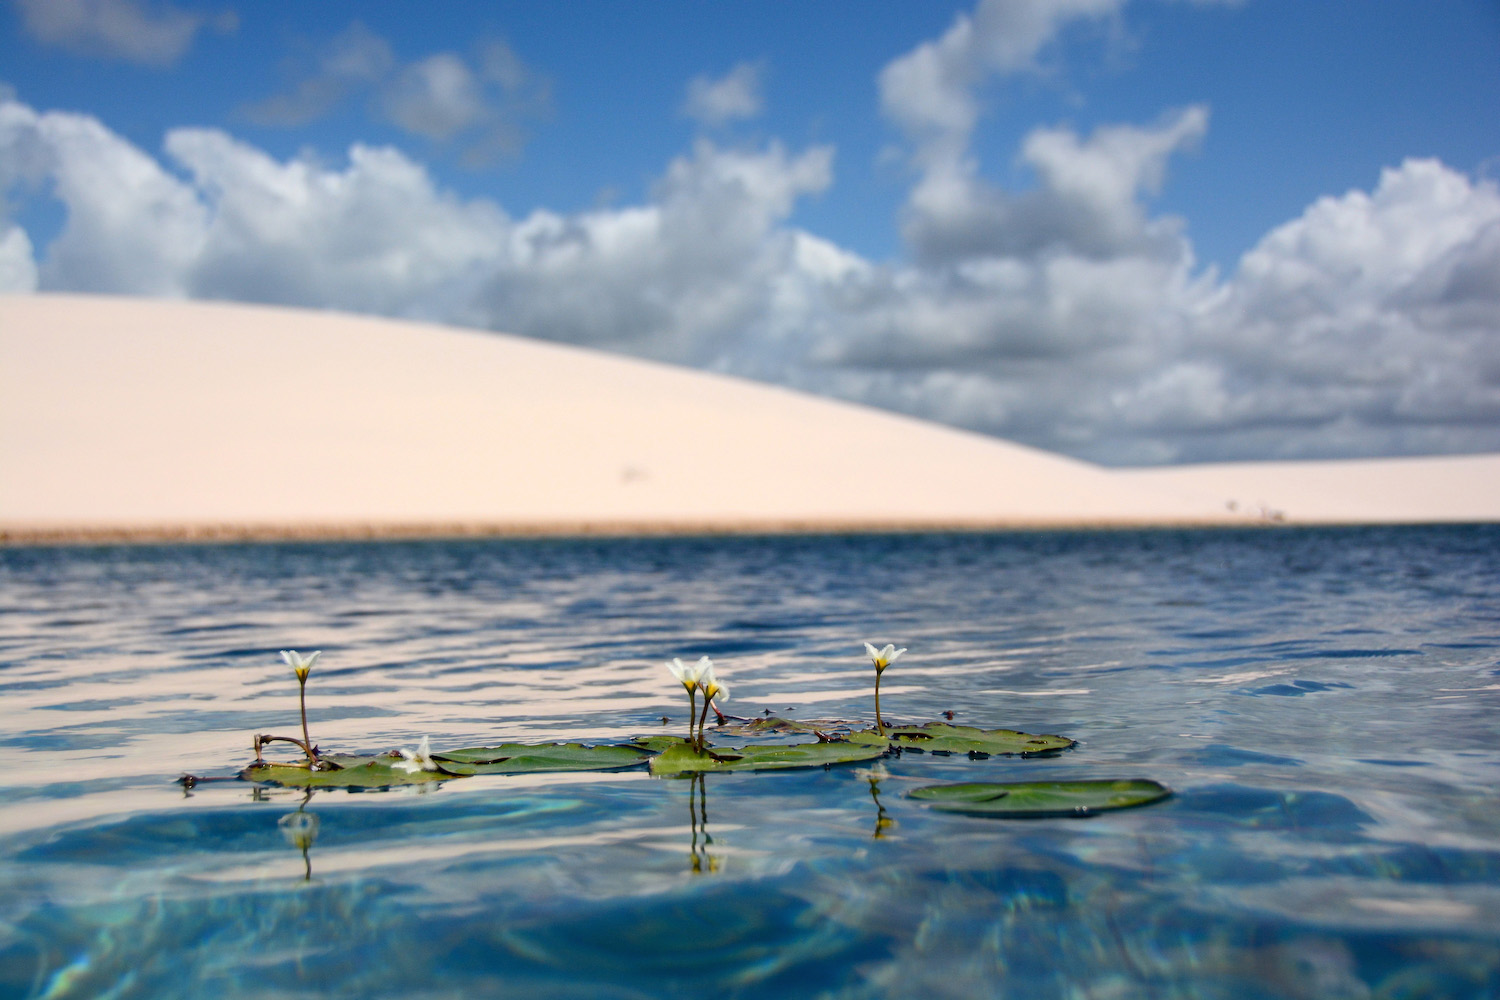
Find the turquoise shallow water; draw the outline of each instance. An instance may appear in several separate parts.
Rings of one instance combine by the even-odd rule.
[[[0,549],[0,996],[9,997],[951,997],[1488,997],[1500,994],[1500,527],[1433,528],[44,549]],[[229,778],[250,758],[252,733],[296,731],[296,682],[275,651],[324,649],[309,686],[310,727],[325,750],[476,746],[508,739],[606,741],[682,728],[684,701],[661,662],[710,654],[734,688],[734,713],[869,719],[871,680],[861,641],[909,646],[881,685],[886,715],[1067,734],[1080,745],[1051,759],[905,756],[867,767],[664,781],[642,772],[464,779],[421,791],[295,793],[226,780],[183,790],[180,773]],[[905,794],[923,782],[1044,778],[1156,778],[1176,791],[1166,803],[1092,818],[1006,821],[933,813]],[[288,825],[317,825],[305,856]]]

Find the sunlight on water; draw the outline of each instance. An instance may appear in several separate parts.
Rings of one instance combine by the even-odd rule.
[[[775,995],[842,997],[1487,997],[1500,994],[1500,762],[1500,528],[1451,528],[291,545],[0,550],[0,684],[8,723],[0,744],[0,997],[677,997]],[[1069,735],[1080,745],[1054,758],[981,760],[911,753],[869,766],[663,781],[642,771],[468,778],[413,790],[297,792],[223,779],[183,790],[180,773],[231,780],[252,757],[253,733],[297,733],[297,684],[278,649],[324,650],[308,686],[309,728],[324,749],[363,750],[573,739],[603,742],[686,729],[682,691],[661,666],[668,657],[711,655],[732,686],[735,715],[869,719],[873,689],[864,640],[910,647],[882,681],[882,707],[893,720],[935,719]],[[997,821],[929,811],[905,793],[936,781],[1154,777],[1177,792],[1163,804],[1082,820]]]

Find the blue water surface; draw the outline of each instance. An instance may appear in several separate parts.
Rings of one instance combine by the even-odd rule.
[[[1500,988],[1500,526],[1376,528],[0,549],[0,997],[698,998],[703,997],[1325,998],[1494,997]],[[661,663],[710,654],[734,691],[725,709],[744,716],[869,720],[873,682],[862,641],[908,646],[881,683],[886,716],[1065,734],[1080,743],[1054,758],[903,756],[869,766],[663,780],[643,772],[466,778],[420,789],[306,794],[233,780],[175,784],[181,773],[231,780],[251,758],[253,733],[297,734],[297,686],[278,649],[324,650],[309,682],[309,727],[325,751],[476,746],[514,739],[611,741],[685,729],[686,700]],[[1090,778],[1155,778],[1176,792],[1165,803],[1083,819],[996,820],[933,812],[906,794],[921,783]]]

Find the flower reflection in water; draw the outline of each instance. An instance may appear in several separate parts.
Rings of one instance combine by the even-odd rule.
[[[876,807],[877,812],[874,830],[872,835],[872,839],[884,839],[887,830],[895,825],[895,821],[890,818],[880,799],[880,782],[890,775],[882,763],[877,761],[872,767],[858,771],[859,776],[868,781],[871,797]]]
[[[706,789],[706,775],[700,772],[692,775],[689,793],[691,841],[690,868],[694,874],[717,873],[720,866],[720,857],[709,852],[713,841],[707,830]]]
[[[278,824],[286,841],[301,851],[304,862],[304,881],[310,881],[311,871],[309,850],[317,838],[319,830],[319,820],[316,814],[306,812],[306,807],[313,795],[313,790],[309,789],[296,810],[281,817]]]

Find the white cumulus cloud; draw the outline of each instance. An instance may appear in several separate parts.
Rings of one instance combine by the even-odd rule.
[[[1162,186],[1172,157],[1193,147],[1208,131],[1208,108],[1192,105],[1149,125],[1104,125],[1085,137],[1066,127],[1038,127],[1022,143],[1018,159],[1036,179],[1034,188],[1012,193],[986,180],[971,147],[987,80],[1030,71],[1069,26],[1112,17],[1119,0],[983,0],[940,36],[891,61],[879,78],[883,110],[907,137],[917,177],[900,219],[912,262],[872,278],[861,296],[845,296],[842,322],[823,323],[811,356],[837,374],[837,391],[1107,462],[1472,450],[1500,448],[1500,326],[1495,189],[1432,161],[1411,161],[1386,171],[1373,191],[1323,199],[1261,241],[1226,280],[1196,267],[1184,220],[1152,215],[1146,200]]]
[[[886,114],[919,144],[925,160],[948,160],[962,154],[978,121],[980,106],[974,90],[992,75],[1012,73],[1033,67],[1040,52],[1071,22],[1101,18],[1117,11],[1125,0],[981,0],[972,15],[961,14],[940,38],[920,44],[913,51],[892,61],[882,70],[879,81],[881,101]]]
[[[0,293],[21,294],[34,292],[37,288],[38,274],[30,240],[26,231],[15,225],[8,225],[0,229]]]
[[[389,118],[409,132],[440,141],[449,139],[483,118],[485,106],[479,78],[462,59],[452,53],[440,53],[407,66],[392,82],[384,94],[384,105]]]
[[[494,267],[510,224],[503,211],[486,201],[464,202],[436,188],[425,169],[394,149],[354,146],[344,169],[332,169],[302,158],[281,162],[216,130],[182,129],[168,134],[166,150],[188,173],[192,192],[204,215],[200,248],[182,278],[193,296],[334,307],[353,311],[452,319],[435,304],[471,271]]]
[[[358,21],[330,40],[309,66],[303,67],[283,91],[247,105],[241,111],[252,122],[292,128],[317,120],[352,98],[365,97],[372,114],[408,133],[458,148],[463,163],[478,167],[518,151],[524,144],[523,122],[549,113],[550,82],[530,69],[503,40],[491,39],[478,44],[471,55],[441,51],[402,65],[388,42]]]
[[[161,164],[87,115],[60,113],[38,114],[19,102],[0,103],[0,161],[18,165],[31,181],[45,178],[69,212],[62,232],[48,247],[38,269],[40,287],[82,291],[164,295],[187,295],[184,275],[201,254],[205,212],[193,191],[166,171]]]
[[[1033,258],[1042,253],[1065,252],[1100,258],[1121,254],[1178,255],[1181,251],[1173,220],[1148,220],[1140,196],[1158,190],[1170,155],[1195,143],[1207,130],[1208,110],[1197,105],[1170,116],[1156,127],[1112,126],[1101,128],[1084,140],[1067,128],[1038,128],[1024,140],[1021,159],[1038,175],[1038,187],[1022,194],[1009,194],[981,178],[976,161],[966,156],[925,168],[913,190],[903,215],[903,234],[918,260],[930,263],[1001,256]]]
[[[705,75],[696,77],[689,82],[685,101],[682,110],[685,115],[708,125],[722,125],[735,120],[758,117],[763,109],[762,83],[764,64],[742,61],[721,78],[713,78]]]
[[[211,20],[204,14],[187,10],[167,2],[143,3],[138,0],[15,0],[25,30],[38,41],[82,55],[100,55],[148,65],[167,65],[173,63],[189,48],[198,32]],[[220,30],[232,30],[235,20],[232,14],[221,14],[212,20]]]
[[[240,110],[247,118],[260,124],[284,127],[300,126],[320,118],[355,93],[374,87],[389,76],[396,66],[396,57],[388,42],[360,23],[356,22],[333,38],[319,54],[311,67],[305,68],[292,84],[282,92],[249,104]]]
[[[217,129],[173,129],[158,156],[139,149],[89,116],[35,110],[14,100],[0,102],[0,205],[55,196],[67,212],[61,232],[44,247],[12,216],[0,216],[0,287],[208,297],[336,308],[467,324],[704,366],[886,406],[1110,463],[1500,449],[1500,189],[1430,159],[1391,165],[1368,188],[1323,198],[1267,234],[1227,276],[1196,267],[1185,222],[1151,213],[1149,200],[1178,156],[1207,131],[1207,109],[1189,106],[1151,123],[1033,130],[1018,150],[1037,183],[1016,193],[985,179],[965,146],[949,163],[921,169],[902,217],[913,251],[907,260],[880,264],[792,224],[797,204],[833,184],[832,148],[790,149],[774,141],[739,148],[702,140],[667,164],[649,196],[635,204],[568,213],[537,209],[516,217],[488,198],[462,199],[436,183],[422,164],[396,149],[355,145],[341,162],[276,158]]]
[[[1476,182],[1434,160],[1413,159],[1383,171],[1374,189],[1320,199],[1298,218],[1272,231],[1243,258],[1220,306],[1204,318],[1203,350],[1217,359],[1254,424],[1270,429],[1259,437],[1273,437],[1277,428],[1306,432],[1280,448],[1290,455],[1336,449],[1366,452],[1462,447],[1475,449],[1500,447],[1500,197],[1495,183]]]
[[[736,350],[735,340],[755,337],[754,329],[766,320],[771,286],[795,256],[796,245],[784,222],[799,197],[823,190],[831,181],[831,149],[815,148],[794,156],[775,143],[760,151],[725,150],[701,140],[690,154],[672,162],[646,205],[565,216],[539,210],[518,224],[511,237],[510,252],[485,289],[480,305],[490,326],[690,363],[709,364]]]

